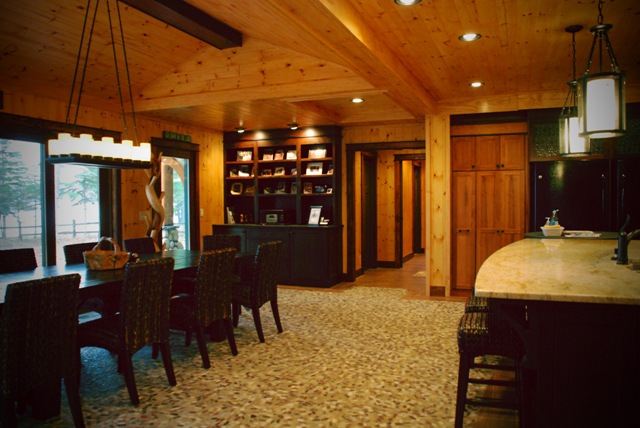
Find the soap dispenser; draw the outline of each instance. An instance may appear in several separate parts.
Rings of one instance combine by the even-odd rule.
[[[549,226],[554,226],[558,225],[558,218],[557,213],[559,210],[557,209],[552,211],[552,216],[550,220],[549,221]]]

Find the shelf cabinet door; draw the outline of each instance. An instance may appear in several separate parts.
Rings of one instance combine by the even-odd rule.
[[[452,171],[466,171],[475,170],[476,165],[476,137],[472,136],[466,136],[462,137],[454,137],[451,139],[452,167]]]
[[[452,181],[453,215],[452,227],[453,231],[453,282],[458,289],[471,289],[474,283],[476,271],[475,264],[476,242],[476,193],[475,172],[454,172]]]

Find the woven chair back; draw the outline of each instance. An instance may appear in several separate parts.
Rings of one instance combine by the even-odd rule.
[[[174,259],[170,257],[165,258],[156,259],[127,264],[125,268],[124,280],[121,292],[120,305],[121,338],[124,342],[124,347],[131,355],[143,347],[154,342],[168,342],[169,301],[173,276]]]
[[[153,238],[149,237],[143,237],[141,238],[132,238],[123,240],[124,251],[132,253],[143,254],[152,254],[157,252],[157,250]]]
[[[257,248],[253,264],[251,283],[250,299],[252,304],[260,306],[269,301],[277,295],[277,277],[279,257],[280,255],[281,241],[272,241],[259,244]]]
[[[196,316],[201,325],[205,326],[210,325],[213,321],[228,318],[231,314],[231,276],[234,264],[234,260],[236,252],[236,248],[225,248],[220,250],[206,251],[201,254],[195,286],[196,312]]]
[[[241,251],[241,235],[223,234],[215,234],[213,235],[207,235],[203,237],[203,251],[207,251],[226,248],[235,248],[238,252]]]
[[[77,357],[76,338],[78,318],[78,292],[80,281],[80,274],[66,275],[11,284],[7,286],[5,300],[0,319],[0,382],[2,395],[6,398],[16,399],[46,383],[68,377],[77,369]]]
[[[32,270],[37,268],[37,263],[34,248],[20,248],[18,249],[14,249],[0,250],[0,273],[8,273]]]
[[[66,264],[73,264],[84,263],[84,259],[83,252],[92,250],[97,244],[97,242],[89,242],[85,243],[70,244],[63,246],[64,255]]]

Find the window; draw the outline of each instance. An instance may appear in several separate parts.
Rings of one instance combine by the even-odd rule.
[[[38,264],[43,266],[43,210],[42,183],[42,145],[37,142],[5,139],[0,139],[0,203],[0,249],[21,248],[34,248]]]
[[[162,156],[162,167],[161,188],[165,195],[162,201],[165,211],[165,219],[163,229],[163,243],[166,250],[190,248],[189,235],[189,160],[183,158]]]

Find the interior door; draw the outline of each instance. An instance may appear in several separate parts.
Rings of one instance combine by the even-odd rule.
[[[362,269],[365,270],[377,267],[377,223],[376,168],[376,158],[375,154],[367,153],[363,152],[361,157],[362,161],[362,188],[361,192],[362,208]]]

